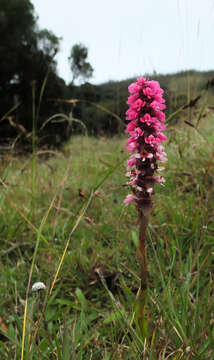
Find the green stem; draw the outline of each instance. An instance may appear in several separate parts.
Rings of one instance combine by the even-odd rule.
[[[32,190],[32,218],[34,218],[35,210],[35,197],[36,189],[35,187],[36,181],[36,136],[37,125],[36,112],[36,83],[34,80],[32,83],[32,184],[31,182]]]
[[[146,340],[147,336],[147,316],[145,308],[147,296],[147,276],[148,272],[147,267],[146,244],[146,230],[148,225],[149,219],[143,215],[142,216],[140,226],[139,236],[138,253],[138,259],[140,266],[140,273],[141,283],[140,288],[137,295],[136,304],[136,320],[137,326],[139,333],[143,340],[144,341]]]

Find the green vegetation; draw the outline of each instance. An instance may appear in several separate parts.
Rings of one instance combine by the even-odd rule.
[[[40,359],[73,360],[133,360],[137,359],[154,360],[211,360],[214,356],[214,303],[213,299],[214,211],[214,154],[213,149],[214,71],[200,72],[192,70],[169,75],[152,74],[152,78],[159,81],[165,92],[168,121],[168,164],[165,172],[166,186],[156,185],[155,203],[147,237],[147,248],[149,268],[149,291],[146,305],[149,337],[144,344],[136,329],[134,318],[134,305],[140,282],[136,253],[138,238],[137,214],[135,206],[125,207],[123,201],[128,192],[125,175],[128,155],[125,151],[124,116],[126,110],[127,88],[132,79],[96,85],[87,83],[77,86],[72,83],[68,85],[57,76],[54,56],[58,50],[60,39],[46,29],[38,30],[33,6],[29,0],[2,0],[0,6],[1,63],[0,68],[0,94],[1,98],[0,121],[1,130],[0,221],[0,359],[35,360]],[[74,79],[91,77],[93,69],[87,61],[88,49],[80,44],[72,47],[70,59]],[[34,292],[31,287],[38,280],[47,285],[46,291]]]
[[[125,207],[123,201],[128,191],[125,185],[126,152],[124,152],[125,138],[116,138],[75,136],[63,147],[62,152],[40,152],[33,154],[37,161],[29,156],[15,157],[8,153],[1,158],[1,189],[0,208],[1,212],[0,291],[0,359],[21,359],[22,343],[24,338],[23,359],[94,359],[128,359],[171,359],[192,359],[211,360],[214,355],[213,349],[214,333],[213,270],[214,199],[213,186],[214,176],[213,133],[214,127],[212,109],[205,108],[200,116],[192,118],[193,125],[199,124],[197,128],[181,123],[168,128],[168,165],[165,171],[166,183],[164,187],[156,185],[155,203],[147,239],[150,284],[147,304],[149,328],[148,342],[144,345],[137,334],[133,318],[133,307],[139,286],[139,271],[136,254],[138,232],[135,206]],[[35,293],[27,290],[30,268],[32,272],[31,286],[35,281],[42,281],[48,286],[46,291]],[[27,304],[25,337],[22,335],[24,313]]]

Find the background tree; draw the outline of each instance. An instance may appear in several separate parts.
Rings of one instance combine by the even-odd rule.
[[[69,60],[72,73],[73,74],[72,83],[77,79],[79,78],[84,80],[92,77],[93,71],[94,70],[89,62],[86,61],[88,56],[88,49],[82,44],[76,44],[71,48],[71,53],[68,59]]]
[[[35,102],[37,105],[42,84],[48,72],[49,73],[48,80],[45,90],[45,95],[42,102],[39,120],[40,124],[49,116],[50,116],[59,110],[51,103],[47,103],[46,99],[52,97],[61,97],[66,96],[66,86],[64,81],[58,77],[56,70],[56,63],[53,56],[58,52],[60,39],[50,31],[44,29],[40,30],[37,25],[37,18],[34,11],[34,8],[30,0],[1,0],[0,5],[0,91],[1,104],[0,109],[0,118],[12,108],[16,102],[21,104],[15,113],[13,113],[14,121],[18,121],[27,131],[31,131],[32,125],[32,84],[35,84],[35,91],[36,95]],[[11,128],[6,118],[1,124],[1,137],[16,136],[16,127]]]

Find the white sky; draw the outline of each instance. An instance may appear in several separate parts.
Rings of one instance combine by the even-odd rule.
[[[60,52],[56,58],[58,65],[58,74],[69,83],[72,78],[67,58],[73,45],[77,43],[82,43],[88,47],[89,51],[88,59],[94,69],[94,74],[90,82],[99,83],[110,80],[120,80],[146,73],[151,73],[155,70],[159,73],[168,73],[188,69],[207,70],[214,69],[214,0],[78,0],[30,0],[34,5],[36,13],[39,17],[38,23],[40,28],[46,28],[54,32],[57,36],[62,37]]]

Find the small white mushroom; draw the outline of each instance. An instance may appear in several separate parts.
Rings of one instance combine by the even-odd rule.
[[[36,292],[35,291],[45,290],[46,289],[46,285],[42,282],[35,282],[32,286],[32,291]]]

